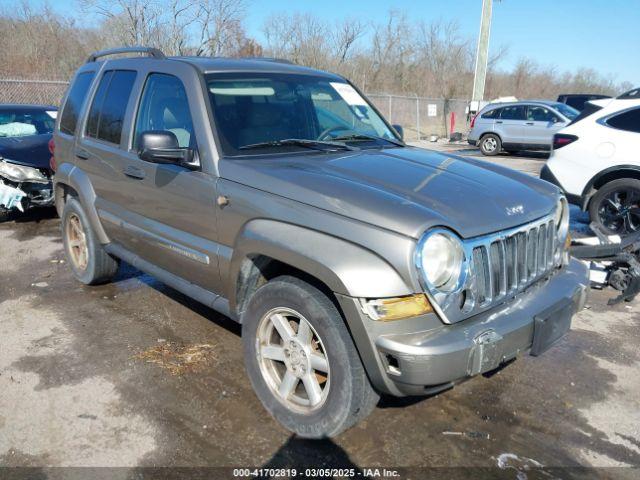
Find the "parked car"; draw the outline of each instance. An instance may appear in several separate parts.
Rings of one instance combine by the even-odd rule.
[[[559,132],[554,139],[554,149],[541,174],[542,178],[557,185],[565,191],[569,200],[589,212],[591,220],[613,234],[627,235],[640,229],[640,160],[638,153],[640,146],[640,89],[636,89],[615,98],[591,101],[587,116],[581,115],[577,121]]]
[[[479,147],[483,155],[491,156],[496,155],[503,151],[513,154],[523,150],[550,150],[553,136],[558,131],[569,124],[580,112],[562,103],[547,101],[521,101],[512,103],[492,104],[487,106],[472,120],[468,137],[469,144]]]
[[[49,142],[51,141],[57,113],[57,108],[53,106],[33,105],[16,105],[2,104],[0,108],[0,221],[4,220],[14,210],[24,211],[29,208],[53,205],[53,195],[51,177],[53,173],[50,164],[51,154]]]
[[[587,102],[594,100],[611,98],[611,96],[599,94],[560,94],[557,99],[557,102],[564,103],[581,112],[584,108]]]
[[[499,368],[527,350],[538,356],[568,331],[573,313],[583,306],[587,284],[587,267],[567,257],[568,204],[555,186],[509,169],[407,146],[377,110],[354,86],[341,76],[274,60],[167,57],[155,49],[131,48],[94,53],[73,78],[55,132],[57,168],[54,184],[66,254],[74,276],[84,284],[104,283],[115,276],[120,258],[242,324],[245,364],[250,381],[265,408],[288,429],[304,437],[316,438],[336,435],[370,414],[381,393],[399,396],[432,394],[470,377]],[[150,57],[103,60],[112,53],[143,52]]]

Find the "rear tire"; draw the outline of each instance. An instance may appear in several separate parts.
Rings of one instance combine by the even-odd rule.
[[[309,284],[294,277],[282,276],[267,282],[253,295],[243,316],[242,338],[247,372],[256,393],[266,410],[287,429],[305,438],[322,438],[336,436],[370,414],[380,397],[372,387],[342,317],[331,300],[321,291]],[[301,327],[305,321],[309,327]]]
[[[74,197],[69,197],[65,203],[61,220],[63,241],[67,260],[76,279],[87,285],[94,285],[108,282],[114,277],[118,270],[119,262],[108,254],[98,240],[80,203]]]
[[[481,138],[480,143],[480,149],[483,155],[488,156],[494,156],[500,153],[502,149],[501,138],[494,134],[486,134]]]
[[[640,228],[640,180],[628,178],[608,182],[598,190],[589,203],[590,220],[609,233],[624,236],[637,232]]]

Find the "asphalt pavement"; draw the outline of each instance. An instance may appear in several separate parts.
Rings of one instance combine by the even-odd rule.
[[[511,478],[525,478],[537,467],[557,467],[555,478],[614,476],[618,478],[637,478],[638,470],[619,468],[586,471],[579,467],[640,467],[640,320],[637,303],[606,306],[615,291],[593,291],[587,307],[576,316],[570,333],[542,357],[523,356],[490,378],[477,377],[435,397],[401,399],[383,398],[371,417],[332,441],[306,441],[290,435],[265,412],[252,390],[243,367],[239,325],[124,264],[114,283],[91,288],[75,282],[64,259],[58,218],[49,210],[15,218],[0,225],[0,466],[216,467],[340,466],[361,469],[372,467],[405,468],[440,467],[493,468]],[[536,174],[545,158],[524,156],[494,157],[493,161]],[[473,149],[456,147],[460,155],[475,155]],[[573,211],[578,225],[586,221]]]

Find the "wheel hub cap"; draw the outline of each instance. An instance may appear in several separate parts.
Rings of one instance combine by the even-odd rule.
[[[285,358],[284,362],[288,371],[298,378],[302,378],[310,369],[310,365],[309,356],[303,346],[295,340],[291,340],[284,348]]]

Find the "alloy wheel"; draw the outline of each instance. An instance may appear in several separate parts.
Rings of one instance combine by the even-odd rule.
[[[491,137],[489,137],[484,140],[483,144],[484,150],[488,152],[492,152],[496,150],[497,146],[497,142],[495,138]]]
[[[80,219],[78,215],[72,212],[67,219],[67,223],[66,234],[71,260],[76,268],[80,270],[86,270],[88,263],[88,247],[85,233]]]
[[[611,192],[610,194],[603,198],[598,208],[598,212],[602,225],[609,230],[621,235],[625,235],[636,232],[640,227],[640,191],[633,188],[626,188]]]
[[[256,351],[262,376],[274,395],[289,409],[303,413],[308,413],[321,407],[326,400],[330,385],[330,369],[326,349],[318,333],[304,316],[292,309],[281,307],[268,311],[259,322],[256,340]]]

